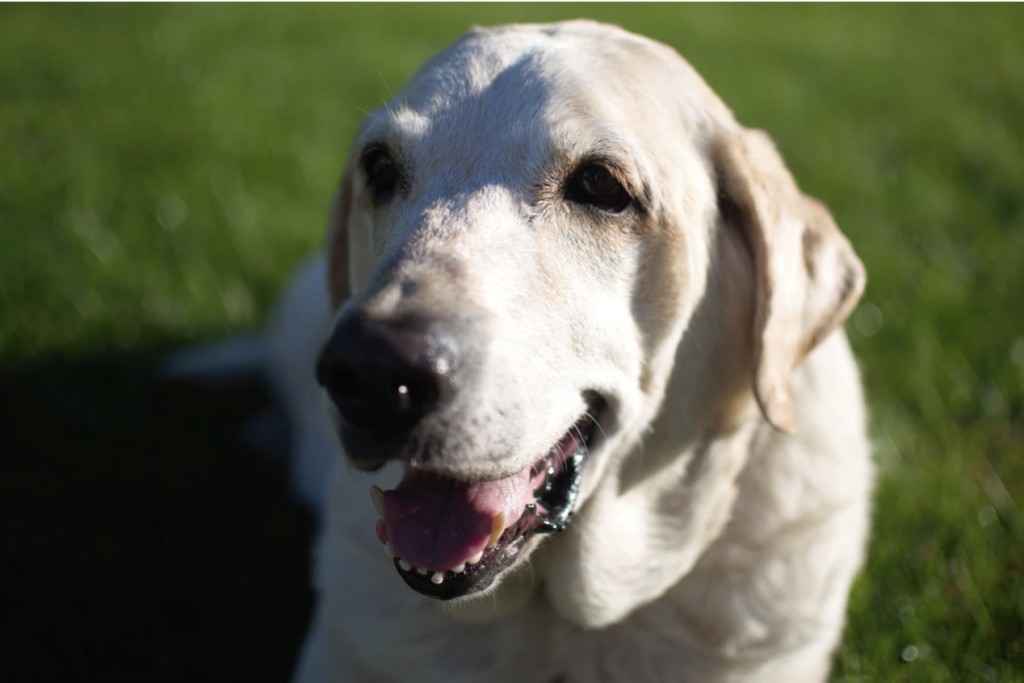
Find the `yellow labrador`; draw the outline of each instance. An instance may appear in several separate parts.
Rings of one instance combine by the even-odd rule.
[[[324,259],[313,261],[285,296],[274,333],[278,373],[297,425],[296,485],[311,500],[325,499],[316,558],[317,611],[298,666],[297,681],[630,681],[823,681],[843,625],[848,589],[862,561],[868,526],[871,469],[859,375],[841,327],[863,290],[864,269],[824,206],[801,192],[766,134],[743,127],[687,63],[669,48],[610,26],[571,22],[474,30],[425,65],[390,104],[368,116],[356,138],[330,221]],[[329,434],[336,436],[349,466],[333,467],[329,487],[322,486],[337,451]]]

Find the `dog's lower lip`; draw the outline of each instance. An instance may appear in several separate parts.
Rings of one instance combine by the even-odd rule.
[[[542,472],[550,472],[533,492],[533,501],[527,503],[521,516],[503,531],[497,541],[490,544],[484,550],[455,567],[439,570],[415,566],[398,555],[388,542],[387,531],[382,521],[378,527],[378,535],[394,556],[394,566],[403,580],[413,589],[429,597],[446,600],[485,590],[500,573],[514,562],[528,539],[535,533],[563,531],[574,509],[579,489],[583,466],[588,456],[597,431],[596,410],[586,412],[531,470],[537,480]],[[571,443],[572,449],[566,452]]]

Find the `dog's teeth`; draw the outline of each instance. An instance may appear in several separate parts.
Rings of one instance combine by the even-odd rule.
[[[488,547],[494,546],[505,530],[507,516],[505,512],[501,512],[492,519],[492,525],[491,534],[488,543]]]
[[[385,516],[384,511],[384,492],[377,486],[375,485],[371,487],[371,497],[375,508],[378,514],[382,519]]]
[[[460,574],[466,569],[466,564],[462,562],[462,564],[455,566],[450,569],[454,574]]]
[[[422,567],[416,567],[415,570],[418,574],[425,575],[429,572],[426,568]]]
[[[467,560],[469,565],[475,565],[479,563],[483,555],[483,551],[481,550]]]
[[[397,554],[391,546],[390,543],[385,542],[384,545],[386,552],[393,557],[397,557]]]
[[[400,559],[398,563],[401,569],[408,572],[412,569],[412,567],[407,561]]]
[[[436,585],[440,585],[443,581],[444,577],[443,573],[439,572],[435,572],[431,577],[431,582]]]

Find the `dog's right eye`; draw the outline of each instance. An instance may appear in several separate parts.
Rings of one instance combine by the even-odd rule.
[[[632,198],[610,169],[599,163],[589,163],[578,170],[569,178],[566,188],[566,197],[576,203],[592,206],[608,213],[617,214],[621,213],[632,203]]]
[[[399,174],[397,164],[386,149],[378,148],[372,148],[363,155],[362,163],[366,178],[368,187],[372,194],[375,201],[381,202],[390,197],[399,182]]]

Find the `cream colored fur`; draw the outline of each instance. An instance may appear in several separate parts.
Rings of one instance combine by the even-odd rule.
[[[426,64],[389,105],[369,116],[355,142],[329,228],[325,258],[306,269],[286,296],[275,328],[276,369],[298,425],[298,487],[314,500],[331,439],[312,372],[315,354],[340,312],[356,305],[380,315],[471,313],[474,341],[488,347],[485,366],[468,377],[452,409],[435,419],[445,450],[425,467],[468,479],[503,477],[536,461],[585,407],[580,391],[599,390],[610,402],[604,440],[586,467],[580,503],[565,533],[531,539],[521,558],[487,593],[450,605],[430,600],[405,587],[375,536],[370,484],[393,485],[402,470],[396,463],[374,476],[355,472],[335,454],[316,553],[317,610],[296,673],[296,681],[566,681],[808,682],[825,680],[843,625],[848,589],[862,561],[868,525],[871,470],[860,381],[841,326],[865,283],[861,264],[823,206],[800,192],[766,134],[743,128],[697,74],[671,49],[615,28],[587,22],[475,30]],[[560,181],[583,159],[597,158],[614,163],[644,208],[613,217],[582,209],[562,197]],[[376,139],[398,149],[411,175],[405,193],[383,206],[373,205],[355,159],[365,144]]]

